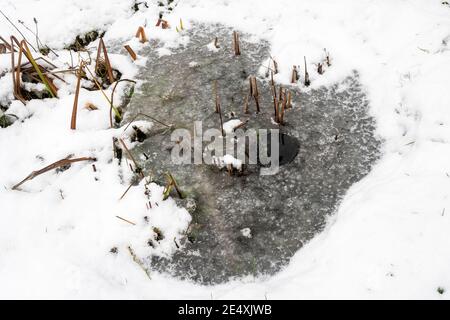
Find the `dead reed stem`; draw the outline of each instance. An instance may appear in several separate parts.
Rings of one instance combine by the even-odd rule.
[[[137,58],[137,55],[136,54],[133,50],[129,45],[125,45],[124,47],[127,51],[134,62]]]
[[[291,83],[296,83],[298,80],[299,79],[298,74],[297,68],[298,67],[294,66],[293,67],[291,79]]]
[[[57,89],[53,83],[43,72],[41,68],[36,61],[41,58],[34,59],[28,46],[26,41],[24,39],[20,42],[13,36],[11,36],[11,48],[14,48],[15,43],[19,49],[18,64],[16,68],[15,63],[14,54],[15,50],[11,51],[11,61],[13,81],[13,93],[16,98],[25,104],[25,100],[21,92],[21,75],[22,55],[26,55],[25,56],[36,72],[39,77],[40,81],[45,86],[51,97],[57,97]]]
[[[138,174],[142,178],[144,178],[144,175],[141,168],[139,166],[128,148],[123,140],[123,139],[120,138],[119,140],[122,145],[130,158],[133,162],[135,166],[135,168],[134,172]]]
[[[144,28],[141,26],[140,26],[137,31],[135,37],[139,39],[140,42],[143,43],[147,42],[148,40],[146,36]]]
[[[322,75],[324,71],[323,72],[323,67],[322,63],[318,63],[317,68],[317,72],[321,75]]]
[[[130,224],[135,226],[137,224],[126,219],[119,216],[116,216],[117,218]]]
[[[306,58],[304,55],[304,59],[305,73],[305,77],[304,84],[305,86],[309,86],[310,84],[309,74],[307,70],[307,67]]]
[[[273,85],[272,88],[273,101],[274,107],[274,112],[275,122],[279,123],[278,122],[278,107],[277,94],[275,85]]]
[[[84,62],[82,61],[77,72],[77,82],[74,100],[72,112],[71,123],[71,127],[70,125],[71,130],[76,130],[77,115],[78,101],[81,84],[81,81],[82,75],[84,71]]]
[[[288,108],[292,108],[292,96],[291,91],[288,91],[287,96],[287,102],[286,107]]]
[[[133,185],[133,183],[130,183],[130,184],[125,191],[121,196],[119,199],[119,201],[123,199],[127,193],[131,188]]]
[[[64,158],[51,164],[39,170],[34,171],[32,172],[25,178],[20,182],[11,188],[13,189],[11,190],[15,190],[23,184],[28,181],[33,179],[38,176],[51,170],[61,167],[69,165],[76,162],[85,161],[96,161],[96,158],[92,157],[84,157],[71,159],[68,157]]]
[[[233,31],[233,42],[234,52],[236,56],[241,54],[240,47],[239,38],[239,34],[235,31]]]
[[[258,113],[260,112],[259,97],[259,93],[257,84],[256,77],[252,76],[249,78],[250,90],[250,96],[252,96],[254,98],[256,106],[257,112]]]

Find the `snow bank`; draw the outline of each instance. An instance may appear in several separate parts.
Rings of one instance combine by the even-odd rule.
[[[67,131],[72,103],[71,91],[62,99],[28,104],[26,108],[15,101],[9,109],[24,121],[0,131],[0,184],[4,187],[0,193],[2,220],[0,227],[0,297],[145,298],[265,298],[447,298],[450,287],[450,239],[448,235],[450,224],[450,170],[448,138],[450,134],[450,94],[448,89],[450,64],[450,8],[439,1],[412,1],[388,0],[338,1],[231,1],[183,0],[167,18],[173,27],[182,17],[188,29],[190,19],[204,22],[223,23],[272,43],[272,56],[278,61],[280,72],[274,80],[288,84],[293,64],[302,66],[304,55],[307,59],[313,88],[340,80],[354,69],[358,71],[369,96],[372,112],[378,121],[378,133],[385,141],[383,158],[369,176],[351,188],[335,216],[330,219],[327,229],[299,251],[285,270],[272,278],[238,281],[214,287],[203,287],[154,274],[150,281],[122,248],[129,241],[140,242],[140,228],[117,220],[115,214],[133,221],[141,215],[143,198],[139,187],[132,188],[122,203],[116,200],[125,186],[117,174],[118,163],[109,163],[111,138],[118,133],[107,129],[106,106],[95,112],[80,110],[80,131]],[[129,1],[50,1],[7,1],[1,6],[4,12],[31,25],[32,17],[37,16],[42,42],[57,46],[72,41],[76,34],[98,28],[109,28],[105,40],[123,39],[137,43],[129,37],[147,21],[146,31],[149,38],[167,40],[167,48],[189,40],[173,30],[163,30],[152,25],[159,8],[152,7],[132,16]],[[13,192],[7,189],[30,171],[69,154],[97,156],[98,173],[93,173],[90,165],[80,163],[60,174],[49,173],[26,183],[24,192]],[[170,199],[160,211],[173,213],[179,232],[188,220]],[[321,77],[315,71],[314,63],[323,60],[324,47],[331,53],[332,65]],[[2,35],[15,31],[1,18],[0,28]],[[92,99],[102,106],[101,98],[83,93],[84,99]],[[6,81],[0,80],[0,93],[10,90]],[[112,244],[120,247],[118,255],[108,253]],[[446,290],[441,296],[437,291],[438,286]]]

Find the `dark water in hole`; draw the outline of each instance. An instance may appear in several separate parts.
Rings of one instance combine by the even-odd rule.
[[[188,207],[192,213],[192,222],[184,239],[180,240],[183,245],[170,259],[154,256],[144,259],[149,267],[184,279],[190,279],[203,283],[218,283],[246,275],[272,274],[280,270],[302,245],[323,229],[327,216],[333,213],[349,187],[367,174],[378,157],[379,143],[374,136],[375,122],[368,114],[369,105],[355,71],[341,83],[303,93],[293,88],[293,108],[285,112],[286,125],[279,129],[284,135],[280,171],[274,176],[261,176],[258,165],[247,166],[243,174],[230,176],[225,170],[208,165],[175,165],[171,162],[170,151],[174,145],[170,140],[170,131],[155,126],[150,137],[131,151],[141,161],[146,173],[152,171],[157,179],[163,183],[163,172],[170,171],[189,198],[178,202]],[[154,116],[167,123],[193,131],[193,121],[203,120],[203,129],[220,127],[213,97],[213,82],[217,80],[225,122],[234,117],[249,121],[245,129],[278,128],[271,120],[273,116],[273,105],[268,83],[263,79],[257,80],[261,97],[261,113],[255,114],[254,105],[250,104],[251,114],[243,114],[244,98],[248,91],[248,75],[256,75],[261,62],[269,56],[268,43],[250,41],[247,35],[241,35],[241,56],[234,57],[231,47],[231,30],[220,26],[197,25],[188,31],[191,40],[187,46],[176,50],[172,56],[157,57],[154,46],[145,53],[149,59],[139,76],[145,82],[132,99],[127,112],[128,119],[141,112]],[[221,47],[219,52],[212,52],[205,46],[217,36]],[[251,237],[247,237],[240,231],[246,228],[251,229]],[[149,157],[146,161],[143,152]],[[332,68],[325,72],[334,72]]]
[[[299,141],[295,138],[286,134],[280,133],[278,139],[279,164],[281,166],[289,163],[293,161],[298,154],[299,150]],[[271,156],[271,135],[269,132],[267,140],[267,152],[268,156]]]

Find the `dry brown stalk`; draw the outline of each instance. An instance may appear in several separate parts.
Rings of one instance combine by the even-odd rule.
[[[133,50],[129,45],[125,45],[124,47],[127,51],[134,62],[137,58],[137,55],[136,54]]]
[[[283,92],[282,96],[281,105],[281,109],[279,118],[279,122],[280,124],[284,124],[284,117],[287,101],[287,97],[285,92]]]
[[[119,201],[123,199],[127,193],[131,188],[133,186],[133,182],[131,183],[130,184],[125,191],[121,196],[119,199]]]
[[[309,86],[310,84],[309,74],[307,70],[306,57],[304,57],[305,73],[305,77],[304,84],[305,86]]]
[[[221,47],[218,45],[218,37],[215,37],[214,44],[215,48],[218,49]]]
[[[250,90],[250,96],[252,96],[254,98],[258,114],[260,112],[259,97],[259,93],[257,84],[256,77],[252,76],[249,78]]]
[[[321,75],[322,75],[324,71],[323,72],[323,67],[322,63],[318,63],[317,68],[317,72]]]
[[[274,107],[274,112],[275,122],[279,123],[278,122],[278,105],[277,94],[275,85],[273,85],[272,88],[273,101]]]
[[[332,66],[331,65],[330,56],[326,49],[324,49],[326,56],[326,62],[328,67]]]
[[[147,37],[146,36],[144,28],[141,26],[140,26],[137,31],[135,37],[139,39],[141,43],[144,43],[148,41]]]
[[[167,21],[160,18],[160,20],[159,18],[156,24],[156,28],[157,27],[161,26],[163,28],[161,29],[166,29],[170,28],[170,26],[168,22]]]
[[[137,224],[126,219],[119,216],[116,216],[117,218],[128,223],[132,225],[136,225]]]
[[[14,48],[15,43],[19,49],[18,56],[18,63],[16,67],[15,62],[15,50],[11,50],[11,59],[13,86],[13,93],[16,98],[25,104],[25,99],[22,94],[21,81],[22,55],[24,55],[32,66],[34,70],[37,74],[39,78],[39,81],[43,83],[48,91],[52,97],[57,97],[57,89],[51,80],[45,75],[41,66],[37,64],[36,60],[38,60],[41,58],[34,59],[28,46],[26,41],[22,40],[20,43],[14,36],[10,36],[11,42],[10,48]]]
[[[292,96],[291,91],[288,91],[287,96],[287,101],[286,108],[292,108]]]
[[[291,83],[296,83],[298,80],[299,79],[298,74],[297,68],[298,67],[294,66],[293,67],[291,79]]]
[[[136,169],[131,171],[133,171],[139,174],[141,178],[144,178],[144,176],[143,172],[135,160],[133,156],[123,140],[123,139],[120,138],[119,140],[122,145],[130,158],[133,162],[135,166]]]
[[[249,95],[247,95],[245,96],[244,105],[244,113],[247,114],[249,113],[248,108],[249,100],[248,102],[249,98]]]
[[[239,38],[239,34],[235,31],[233,31],[233,42],[234,52],[236,56],[241,54],[240,47]]]
[[[81,84],[81,79],[84,72],[84,62],[82,61],[81,60],[79,68],[77,71],[77,82],[74,100],[71,119],[71,124],[70,128],[73,130],[76,130],[77,112],[78,105],[78,101]]]
[[[20,182],[14,186],[13,185],[12,190],[15,190],[23,184],[28,181],[33,179],[38,176],[49,171],[57,168],[66,166],[76,162],[85,161],[96,161],[96,158],[92,157],[84,157],[71,159],[70,156],[55,162],[39,170],[34,171],[32,172],[25,178]]]
[[[0,36],[0,41],[4,43],[3,44],[7,50],[11,52],[11,51],[15,51],[15,48],[10,45],[4,38]]]

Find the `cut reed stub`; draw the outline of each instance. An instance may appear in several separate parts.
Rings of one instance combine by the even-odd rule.
[[[288,91],[287,94],[287,99],[286,108],[292,108],[292,95],[291,91]]]
[[[137,55],[136,54],[133,50],[129,45],[125,45],[124,47],[129,54],[133,61],[135,61],[137,59]]]
[[[278,124],[278,104],[277,93],[275,85],[273,85],[271,89],[273,98],[274,112],[274,119]]]
[[[310,81],[309,74],[307,70],[306,56],[305,58],[304,56],[305,75],[304,84],[305,86],[309,86],[311,82]]]
[[[291,83],[297,83],[297,82],[299,79],[297,68],[295,65],[293,67],[291,79]]]
[[[318,74],[322,75],[324,73],[323,68],[323,67],[322,63],[318,63],[317,68],[317,70]]]
[[[259,105],[259,97],[258,84],[256,80],[256,77],[252,76],[248,79],[249,81],[249,87],[250,85],[249,95],[250,99],[252,96],[255,101],[256,108],[256,112],[259,113],[261,111]]]
[[[279,118],[278,124],[279,123],[283,125],[284,123],[284,117],[287,104],[287,96],[285,90],[284,91],[281,87],[280,89],[281,95],[281,108]]]
[[[170,28],[170,26],[168,22],[167,21],[160,18],[159,18],[156,24],[156,28],[157,27],[161,26],[162,29],[166,29]]]
[[[233,42],[234,52],[236,56],[241,54],[240,47],[239,34],[235,31],[233,31]]]
[[[332,66],[331,65],[331,61],[329,53],[326,49],[327,48],[324,48],[325,56],[326,56],[325,61],[328,67]]]
[[[144,43],[148,41],[147,36],[146,36],[144,28],[141,26],[140,26],[137,31],[135,37],[138,38],[141,43]]]
[[[217,49],[221,48],[220,47],[218,43],[218,37],[215,37],[214,42],[214,47]]]

